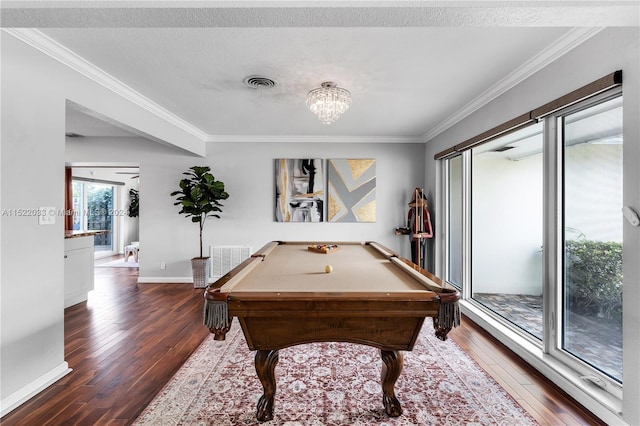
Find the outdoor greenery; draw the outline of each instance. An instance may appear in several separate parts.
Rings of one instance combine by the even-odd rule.
[[[566,241],[566,275],[569,305],[570,310],[578,313],[601,316],[608,319],[620,319],[622,312],[623,285],[622,258],[622,243],[614,242],[605,242],[581,239]]]
[[[212,217],[221,218],[217,213],[222,211],[220,201],[226,199],[230,196],[225,190],[225,186],[223,182],[216,180],[214,176],[210,173],[210,167],[206,166],[192,166],[189,171],[182,174],[188,177],[179,181],[180,190],[171,193],[171,196],[177,196],[176,201],[173,205],[180,205],[181,209],[179,213],[191,218],[191,221],[199,224],[200,234],[200,257],[203,257],[203,241],[202,236],[205,223],[207,217]]]
[[[113,190],[111,186],[87,184],[87,230],[112,230],[112,217],[111,213],[113,209]],[[94,236],[94,244],[97,246],[111,246],[112,232],[107,233]]]

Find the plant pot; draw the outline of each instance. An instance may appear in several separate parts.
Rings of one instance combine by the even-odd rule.
[[[194,288],[207,288],[209,280],[210,266],[209,257],[197,257],[192,259],[191,258],[193,280]]]

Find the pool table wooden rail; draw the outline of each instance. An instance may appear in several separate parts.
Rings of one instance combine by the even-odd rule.
[[[216,320],[205,313],[205,322],[216,340],[223,340],[229,329],[233,316],[237,316],[246,335],[250,334],[247,322],[272,322],[274,328],[276,318],[298,318],[297,327],[301,327],[299,321],[308,321],[310,330],[323,330],[320,335],[324,341],[344,341],[367,344],[380,348],[384,346],[378,337],[367,339],[349,334],[344,328],[336,326],[338,319],[361,317],[366,318],[391,318],[397,322],[401,317],[418,318],[432,317],[437,338],[444,340],[452,327],[459,325],[459,313],[457,307],[459,292],[434,275],[382,245],[372,242],[363,242],[362,245],[371,245],[386,258],[417,278],[427,290],[418,292],[293,292],[282,293],[261,291],[233,293],[234,280],[247,273],[279,245],[292,244],[301,246],[314,244],[318,242],[291,242],[273,241],[264,246],[205,290],[205,312],[215,304],[223,304],[228,313],[222,321],[218,311]],[[287,326],[288,333],[280,339],[270,337],[247,339],[252,351],[277,342],[282,347],[311,342],[303,330],[297,330],[301,336],[295,337]],[[331,317],[335,318],[333,334],[319,323]],[[325,244],[353,245],[353,242],[328,242]],[[333,254],[328,254],[326,259],[330,259]]]
[[[412,350],[426,316],[436,316],[438,311],[438,303],[433,300],[419,300],[414,297],[407,298],[405,294],[391,294],[385,299],[381,299],[374,292],[370,298],[363,294],[342,296],[313,293],[295,295],[284,300],[264,299],[264,293],[242,294],[241,300],[231,296],[228,301],[229,312],[238,318],[246,337],[250,350],[259,350],[281,348],[307,343],[336,341],[363,344],[385,350]]]

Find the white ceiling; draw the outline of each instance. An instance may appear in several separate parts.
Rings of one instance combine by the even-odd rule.
[[[183,1],[163,2],[151,1],[119,2],[136,8],[116,7],[108,2],[6,2],[3,6],[2,27],[33,27],[128,87],[132,92],[150,100],[178,121],[194,128],[208,141],[273,140],[280,138],[345,138],[417,142],[426,141],[599,31],[600,25],[637,25],[637,2],[528,2],[451,2],[364,2],[254,2],[232,1],[204,2]],[[353,106],[337,122],[325,126],[304,106],[306,93],[325,81],[333,81],[352,92]],[[91,136],[121,136],[130,134],[70,108],[66,131]],[[257,90],[243,86],[244,77],[262,74],[280,83],[275,89]]]
[[[122,128],[120,128],[108,122],[88,114],[88,111],[80,111],[72,107],[68,106],[66,110],[66,132],[68,136],[74,135],[76,137],[94,136],[95,137],[131,137],[136,135]]]

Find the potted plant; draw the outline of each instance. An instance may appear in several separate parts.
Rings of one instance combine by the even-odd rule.
[[[183,214],[193,222],[199,224],[200,256],[192,259],[192,268],[194,283],[194,287],[204,287],[208,286],[209,266],[209,256],[203,256],[203,233],[205,222],[208,217],[221,218],[217,213],[222,211],[220,201],[226,199],[230,196],[225,190],[224,183],[216,180],[210,172],[210,167],[204,166],[194,166],[182,174],[189,176],[179,181],[180,190],[172,192],[170,196],[177,196],[175,204],[182,206],[178,214]]]
[[[131,217],[138,217],[139,213],[139,194],[138,190],[132,188],[132,189],[129,190],[130,204],[128,210],[128,216]]]

